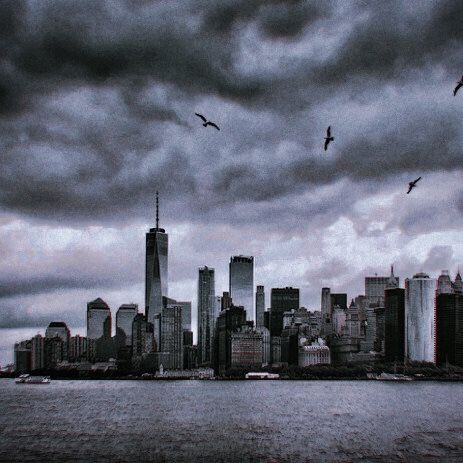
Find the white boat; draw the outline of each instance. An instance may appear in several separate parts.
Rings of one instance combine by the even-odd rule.
[[[381,374],[376,377],[376,380],[387,381],[413,381],[414,378],[406,375],[400,374],[394,374],[382,372]]]
[[[28,374],[22,374],[15,380],[16,384],[50,384],[51,381],[49,376],[32,376]]]
[[[245,375],[245,379],[260,380],[265,379],[269,379],[273,380],[275,379],[279,379],[279,374],[275,374],[266,372],[250,372]]]

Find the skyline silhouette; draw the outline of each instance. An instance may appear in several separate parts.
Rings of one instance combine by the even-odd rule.
[[[224,5],[209,2],[199,9],[192,1],[184,6],[106,2],[41,3],[3,2],[0,19],[6,30],[1,39],[7,65],[0,75],[1,178],[0,187],[0,324],[1,352],[11,349],[11,339],[21,339],[20,329],[33,333],[55,317],[77,327],[83,325],[82,306],[101,294],[112,308],[129,301],[143,305],[144,234],[153,224],[156,190],[162,195],[161,223],[170,234],[170,292],[180,299],[195,301],[197,268],[204,265],[216,268],[218,290],[226,287],[228,257],[239,253],[256,257],[256,282],[271,287],[297,286],[304,304],[317,309],[321,286],[362,294],[363,276],[381,272],[394,263],[398,274],[408,277],[421,269],[436,276],[443,268],[455,272],[463,262],[463,191],[461,185],[463,141],[460,128],[463,112],[462,92],[452,93],[463,68],[461,10],[457,2],[425,3],[416,9],[401,1],[395,6],[338,2],[308,3],[281,2],[274,8],[260,1],[247,5],[234,0]],[[194,113],[196,109],[213,120],[222,131],[204,130]],[[330,124],[337,137],[324,153],[321,136]],[[404,195],[408,181],[424,176],[410,196]]]

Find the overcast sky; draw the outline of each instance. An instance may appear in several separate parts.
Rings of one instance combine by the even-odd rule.
[[[452,278],[463,261],[463,89],[455,98],[451,93],[463,73],[463,5],[461,1],[251,1],[247,0],[195,1],[41,1],[2,0],[0,8],[0,365],[12,360],[12,343],[43,330],[51,320],[67,321],[73,333],[85,334],[86,302],[101,296],[115,312],[121,303],[135,302],[144,309],[144,259],[145,233],[154,223],[156,189],[161,196],[161,224],[169,234],[169,297],[196,302],[197,268],[205,264],[216,269],[216,293],[227,290],[229,256],[236,254],[255,255],[255,284],[265,284],[268,302],[270,287],[293,286],[301,288],[301,305],[319,310],[322,285],[352,297],[362,293],[365,275],[388,274],[392,262],[401,280],[423,270],[436,278],[442,269],[450,270]],[[322,140],[328,125],[332,126],[334,141],[325,153]],[[222,128],[203,127],[194,113],[199,111]],[[407,183],[422,175],[416,190],[406,196]]]

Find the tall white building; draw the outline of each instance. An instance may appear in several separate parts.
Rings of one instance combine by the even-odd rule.
[[[156,193],[156,227],[151,229],[146,235],[146,250],[145,273],[145,313],[148,322],[155,324],[156,315],[158,315],[162,312],[163,302],[162,297],[168,297],[168,235],[165,230],[159,227],[159,212],[158,193]]]
[[[244,256],[240,255],[230,257],[229,270],[229,291],[234,306],[243,306],[246,311],[248,320],[256,321],[254,303],[254,257],[250,256]]]
[[[435,310],[436,280],[431,278],[426,273],[418,273],[411,279],[405,279],[405,357],[412,361],[418,361],[435,362]]]

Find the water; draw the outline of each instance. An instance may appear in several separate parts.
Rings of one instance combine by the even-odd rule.
[[[51,385],[15,385],[13,380],[0,380],[0,461],[16,462],[35,461],[79,462],[83,461],[188,462],[357,462],[463,462],[463,383],[390,383],[359,381],[240,381],[236,382],[214,381],[53,381]]]

